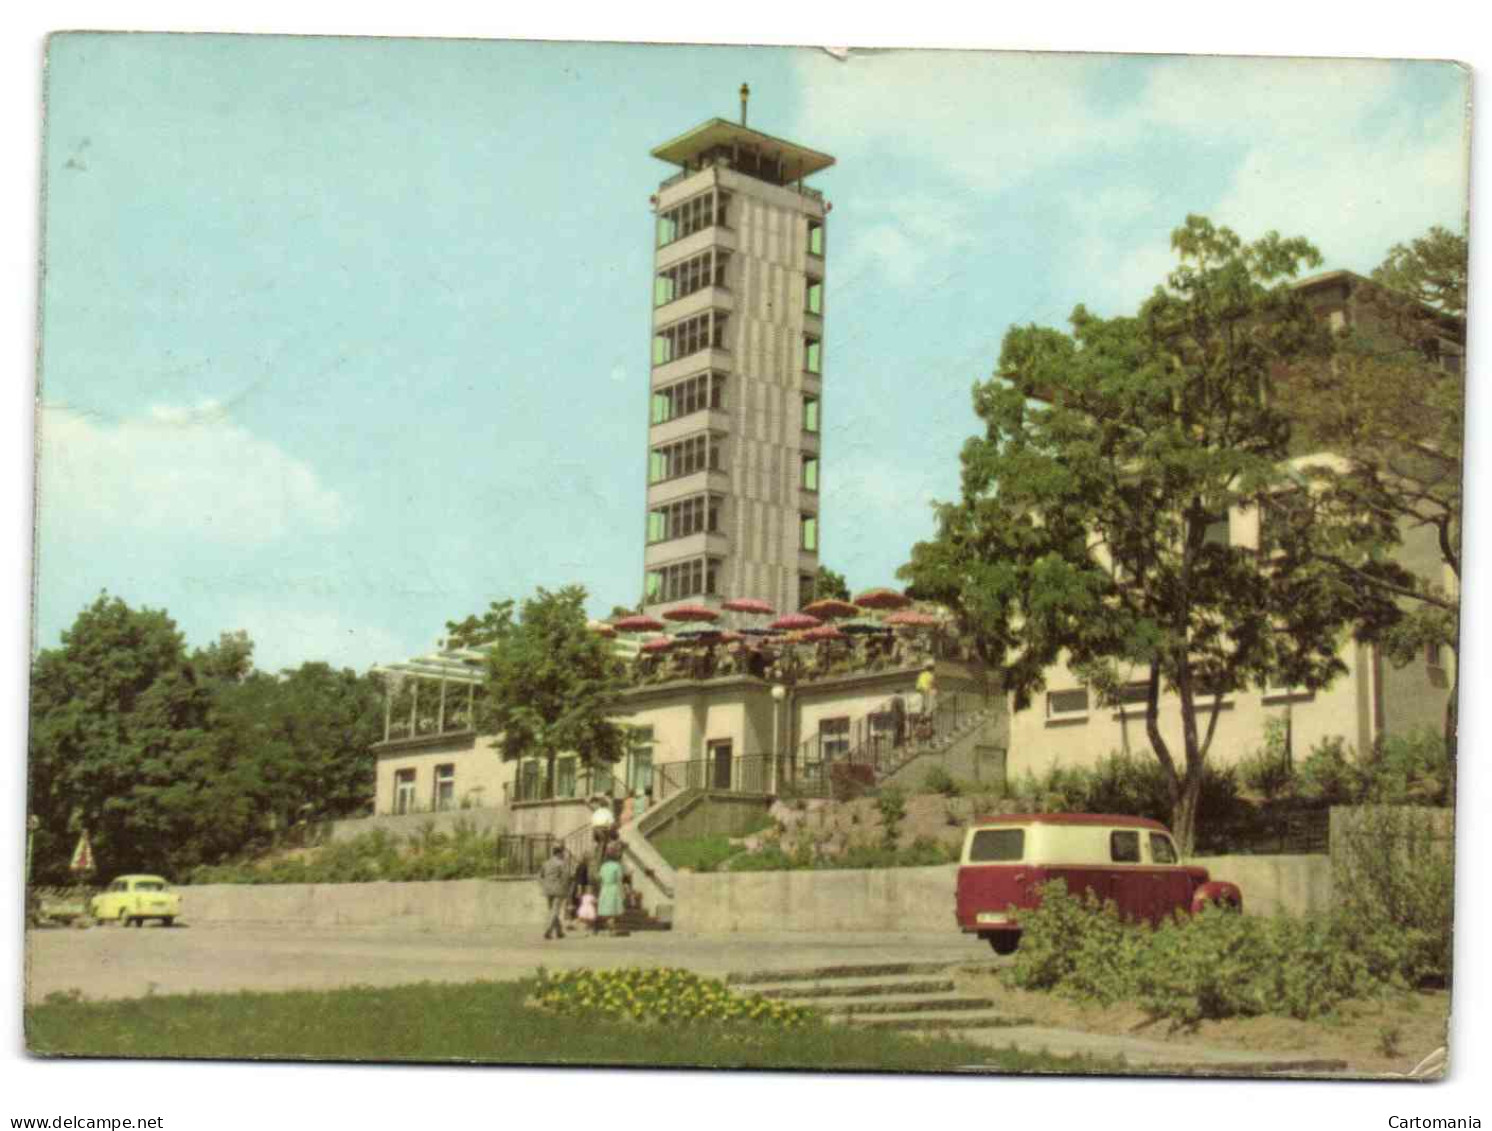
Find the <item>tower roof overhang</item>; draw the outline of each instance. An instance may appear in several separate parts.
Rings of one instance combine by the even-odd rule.
[[[784,167],[794,170],[794,179],[803,178],[835,165],[835,159],[827,154],[718,118],[714,118],[653,149],[650,155],[661,160],[687,168],[700,156],[722,146],[748,146],[765,155],[781,156]]]

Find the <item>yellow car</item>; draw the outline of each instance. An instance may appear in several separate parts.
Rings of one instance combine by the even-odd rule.
[[[115,921],[124,926],[142,926],[145,920],[151,918],[159,919],[168,928],[180,914],[181,898],[162,877],[150,875],[127,875],[115,879],[101,894],[91,899],[90,910],[95,919],[101,922]]]

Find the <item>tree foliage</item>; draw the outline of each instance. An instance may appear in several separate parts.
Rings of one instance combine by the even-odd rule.
[[[611,721],[624,685],[621,665],[604,639],[588,629],[583,586],[568,586],[552,593],[540,587],[535,596],[523,601],[517,622],[496,639],[488,657],[488,680],[483,690],[479,718],[483,730],[501,736],[502,756],[509,760],[533,756],[545,760],[552,783],[555,761],[561,753],[576,752],[588,766],[610,765],[620,760],[628,748],[625,728]]]
[[[106,593],[81,612],[57,648],[41,651],[33,668],[30,712],[29,809],[39,820],[33,868],[38,879],[63,879],[74,837],[87,828],[102,872],[159,871],[176,876],[197,863],[216,862],[267,841],[294,821],[346,815],[363,807],[372,790],[372,745],[380,732],[381,701],[378,680],[314,663],[277,677],[252,670],[253,643],[244,632],[224,633],[217,643],[188,655],[182,636],[164,610],[134,609]]]
[[[814,599],[832,598],[847,601],[851,600],[851,592],[844,575],[821,565],[815,577],[813,591]]]
[[[1320,258],[1309,242],[1270,234],[1251,244],[1199,217],[1190,217],[1171,239],[1181,262],[1133,318],[1100,319],[1080,306],[1072,313],[1070,333],[1033,326],[1011,328],[1004,340],[995,377],[974,389],[974,406],[985,430],[963,446],[962,501],[939,507],[937,539],[917,546],[902,574],[920,594],[948,603],[1022,708],[1043,685],[1045,671],[1062,658],[1110,703],[1134,680],[1145,688],[1145,734],[1168,779],[1174,832],[1189,847],[1208,753],[1224,695],[1265,681],[1320,688],[1344,669],[1336,653],[1345,625],[1370,635],[1389,613],[1363,587],[1347,584],[1297,546],[1282,546],[1269,558],[1219,537],[1219,522],[1288,487],[1289,421],[1271,397],[1274,376],[1285,363],[1329,355],[1330,339],[1289,281]],[[1182,710],[1180,748],[1160,730],[1159,695],[1174,691]]]
[[[1310,467],[1311,490],[1296,499],[1311,512],[1296,518],[1333,529],[1335,542],[1317,542],[1327,561],[1351,584],[1368,584],[1398,602],[1400,615],[1382,640],[1391,660],[1402,665],[1423,655],[1427,646],[1448,648],[1458,661],[1464,431],[1464,390],[1460,364],[1467,279],[1467,244],[1463,238],[1436,227],[1424,237],[1396,247],[1372,276],[1381,286],[1360,286],[1353,318],[1341,331],[1331,364],[1299,367],[1284,391],[1298,434],[1297,447],[1329,452],[1336,458]],[[1363,564],[1387,560],[1413,540],[1429,546],[1427,568],[1394,570]],[[1457,683],[1452,689],[1443,729],[1454,764]]]

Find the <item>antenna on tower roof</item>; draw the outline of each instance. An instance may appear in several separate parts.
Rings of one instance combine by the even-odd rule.
[[[740,123],[744,128],[747,124],[747,106],[750,94],[750,89],[748,84],[743,82],[740,88],[740,104],[741,108],[740,117]]]

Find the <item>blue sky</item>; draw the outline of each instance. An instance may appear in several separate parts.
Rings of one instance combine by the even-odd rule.
[[[1060,323],[1078,301],[1106,314],[1130,311],[1169,268],[1168,232],[1194,211],[1255,237],[1270,228],[1313,238],[1331,266],[1369,270],[1393,243],[1463,219],[1465,73],[1450,64],[898,51],[837,58],[812,50],[133,35],[55,37],[48,63],[36,638],[47,647],[101,588],[172,614],[193,644],[244,628],[269,670],[316,658],[360,668],[429,648],[447,620],[541,585],[585,584],[598,614],[636,599],[641,583],[652,220],[647,198],[668,170],[647,151],[709,116],[734,116],[739,82],[752,84],[752,125],[836,155],[840,164],[816,180],[832,201],[826,324],[823,559],[858,587],[889,582],[913,542],[931,533],[929,501],[957,494],[957,449],[974,427],[968,389],[985,376],[1011,323]]]

